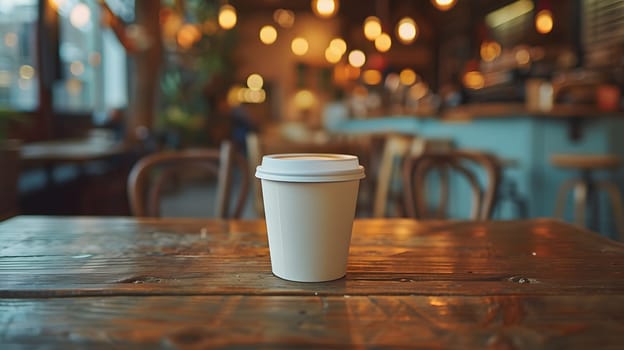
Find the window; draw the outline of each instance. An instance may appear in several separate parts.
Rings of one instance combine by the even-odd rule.
[[[52,52],[56,57],[44,57],[45,64],[51,64],[45,69],[51,71],[52,106],[55,111],[64,112],[88,113],[126,107],[127,103],[127,71],[125,51],[111,31],[100,26],[100,8],[96,0],[39,0],[44,1],[58,21],[58,35],[52,34],[41,39],[46,53]],[[39,104],[38,90],[41,79],[37,65],[37,38],[38,0],[0,0],[0,32],[1,36],[0,51],[0,108],[8,108],[20,110],[35,110]],[[110,5],[113,10],[119,11],[122,18],[131,20],[133,1],[123,0],[110,0]]]
[[[37,0],[0,0],[0,109],[33,110],[37,108],[39,102],[38,87],[38,74],[36,54],[36,33],[37,11]]]

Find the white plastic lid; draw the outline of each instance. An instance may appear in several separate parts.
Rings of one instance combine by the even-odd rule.
[[[301,153],[293,153],[291,154],[279,154],[263,156],[262,164],[256,168],[256,177],[267,180],[291,182],[331,182],[357,180],[361,179],[365,177],[363,166],[359,165],[358,156],[339,154]]]

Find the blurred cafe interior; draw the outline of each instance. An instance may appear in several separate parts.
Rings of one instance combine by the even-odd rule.
[[[73,0],[0,0],[0,220],[17,214],[122,216],[131,215],[263,218],[262,192],[253,172],[264,154],[298,152],[356,154],[366,169],[366,179],[360,183],[357,217],[400,217],[499,220],[557,217],[617,240],[624,239],[624,99],[624,0]],[[453,160],[423,175],[421,187],[406,186],[405,157],[432,154],[458,155],[463,152],[485,156],[495,167],[483,171],[475,163],[461,168],[475,176],[448,175],[459,160]],[[146,156],[177,153],[182,158],[172,161],[184,169],[161,173],[161,180],[139,178],[139,165],[146,166]],[[227,159],[228,172],[206,166],[216,174],[204,176],[202,167],[189,165],[190,153],[205,150]],[[407,203],[416,197],[416,211]]]

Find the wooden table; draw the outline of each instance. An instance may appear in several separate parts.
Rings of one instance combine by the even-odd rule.
[[[347,277],[327,283],[299,283],[282,280],[271,274],[264,222],[185,219],[155,219],[21,216],[0,223],[0,344],[62,348],[72,347],[225,348],[366,348],[389,347],[479,349],[622,349],[624,345],[624,245],[558,221],[544,220],[478,223],[474,222],[420,222],[403,219],[365,219],[355,221]]]
[[[36,166],[61,163],[83,163],[95,160],[107,159],[111,157],[123,154],[128,150],[124,144],[112,142],[105,140],[77,139],[47,141],[32,143],[28,143],[21,146],[21,157],[26,166]]]

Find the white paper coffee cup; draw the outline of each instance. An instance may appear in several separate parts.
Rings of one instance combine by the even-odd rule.
[[[256,177],[261,178],[272,270],[275,275],[286,280],[305,282],[317,282],[333,280],[343,277],[346,271],[352,228],[360,179],[364,178],[364,168],[360,165],[356,156],[335,154],[280,154],[263,156],[262,164],[256,168]]]

